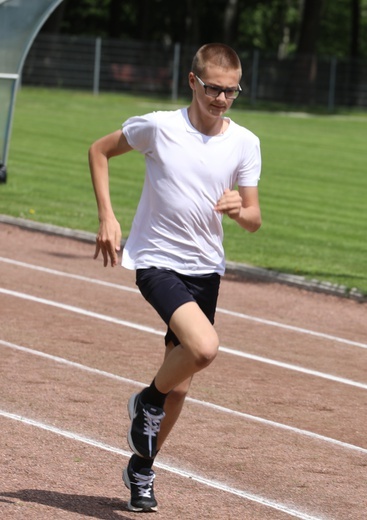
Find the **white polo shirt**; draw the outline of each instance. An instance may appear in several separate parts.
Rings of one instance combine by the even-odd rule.
[[[122,265],[129,269],[153,267],[172,269],[180,273],[194,276],[211,273],[225,274],[225,262],[223,246],[222,216],[214,211],[214,207],[226,188],[232,189],[236,186],[257,186],[261,168],[260,140],[250,131],[240,126],[228,118],[229,126],[223,134],[215,136],[207,136],[200,133],[191,125],[186,108],[175,111],[160,111],[128,119],[123,125],[123,131],[131,147],[145,155],[146,167],[145,180],[140,200],[130,233],[123,251]]]

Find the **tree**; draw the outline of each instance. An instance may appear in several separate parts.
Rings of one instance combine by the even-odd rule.
[[[183,0],[176,2],[169,0],[64,0],[55,11],[43,28],[43,32],[60,32],[75,35],[85,35],[159,42],[179,42],[183,44],[196,45],[211,41],[221,40],[244,52],[256,48],[263,52],[275,54],[281,45],[283,58],[290,53],[313,56],[320,53],[339,57],[352,56],[356,57],[367,55],[367,18],[364,14],[367,9],[367,0],[260,0]]]
[[[350,32],[351,36],[350,43],[350,56],[354,58],[358,58],[360,53],[360,31],[361,9],[361,4],[360,0],[351,0],[351,17]]]
[[[237,41],[238,14],[238,0],[227,0],[226,5],[224,12],[223,23],[223,42],[231,46],[235,45]]]
[[[63,19],[64,19],[67,3],[71,0],[65,0],[59,4],[50,16],[46,21],[42,28],[42,32],[49,33],[56,33],[60,32]]]
[[[108,36],[111,38],[119,38],[121,29],[120,23],[121,5],[121,0],[110,0],[109,8],[108,29]]]
[[[288,89],[289,101],[300,104],[308,104],[312,103],[317,73],[317,54],[316,54],[319,32],[320,22],[323,4],[323,0],[304,0],[300,29],[300,33],[291,76]]]
[[[351,30],[350,47],[351,65],[349,71],[349,77],[350,85],[353,86],[358,85],[359,81],[360,72],[359,71],[359,62],[357,61],[359,57],[359,41],[360,29],[361,7],[360,0],[351,0],[351,22],[350,26]],[[358,102],[356,92],[353,88],[350,88],[351,94],[349,101],[350,105],[353,106]]]
[[[304,0],[304,4],[301,25],[300,34],[297,49],[297,54],[312,55],[316,52],[319,33],[320,22],[323,4],[323,0]]]

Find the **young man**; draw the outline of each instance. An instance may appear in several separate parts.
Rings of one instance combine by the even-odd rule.
[[[108,159],[136,149],[146,156],[146,177],[140,201],[122,256],[122,266],[136,270],[136,282],[142,294],[167,324],[166,347],[164,359],[150,386],[130,398],[128,408],[131,424],[127,436],[133,454],[123,474],[124,484],[132,491],[128,508],[133,511],[154,511],[158,508],[153,489],[154,473],[152,468],[155,457],[178,418],[194,374],[208,366],[217,355],[219,340],[213,325],[220,281],[225,269],[222,222],[223,214],[227,215],[249,232],[255,232],[262,225],[257,186],[260,175],[261,161],[259,140],[254,134],[223,116],[240,93],[241,63],[234,50],[223,44],[212,43],[202,46],[195,55],[188,78],[193,100],[188,108],[174,111],[162,111],[128,119],[119,130],[96,141],[89,150],[90,169],[97,202],[100,225],[96,241],[95,259],[101,251],[105,266],[117,264],[121,238],[120,226],[114,215],[109,194]]]

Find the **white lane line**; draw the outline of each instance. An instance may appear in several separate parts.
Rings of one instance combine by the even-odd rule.
[[[81,308],[42,298],[35,297],[27,294],[0,288],[0,293],[58,308],[96,319],[98,319],[138,330],[144,332],[156,335],[164,336],[165,332],[139,324],[89,311]],[[359,388],[365,390],[367,389],[367,384],[340,377],[290,364],[281,362],[263,357],[245,353],[241,351],[220,346],[219,351],[232,355],[244,358],[285,369],[305,374],[343,384]]]
[[[336,336],[310,330],[269,320],[248,315],[224,309],[216,309],[224,314],[230,315],[237,318],[246,319],[257,322],[263,325],[267,325],[271,326],[285,329],[299,333],[305,334],[329,340],[361,348],[367,349],[367,344],[346,339]]]
[[[31,301],[57,308],[89,317],[98,319],[112,323],[135,329],[145,332],[157,335],[164,336],[165,333],[156,329],[116,318],[86,310],[81,308],[42,298],[35,297],[27,294],[0,288],[0,293],[30,301]]]
[[[339,383],[356,387],[367,391],[367,384],[336,376],[326,373],[321,372],[287,363],[281,362],[274,360],[232,349],[221,346],[220,349],[223,352],[241,357],[255,361],[268,364],[281,368],[298,372],[320,378]]]
[[[187,397],[186,401],[208,408],[212,409],[218,412],[227,414],[263,424],[272,427],[288,431],[294,434],[310,437],[315,440],[325,442],[346,449],[353,450],[367,455],[367,449],[308,431],[266,419],[230,409],[222,406],[189,397]],[[2,340],[0,340],[2,346],[40,357],[97,375],[116,380],[120,382],[142,387],[146,387],[146,384],[98,369],[91,367],[63,358],[15,344]]]
[[[350,340],[336,336],[290,325],[249,315],[228,310],[218,307],[217,312],[225,314],[242,319],[256,322],[261,324],[280,328],[333,341],[348,345],[367,349],[367,344]],[[26,268],[35,270],[49,274],[65,277],[112,288],[119,290],[140,294],[138,289],[109,282],[97,279],[82,276],[68,273],[39,266],[2,257],[0,257],[0,261]]]
[[[211,488],[238,496],[244,499],[281,512],[302,520],[322,520],[322,517],[316,517],[307,513],[300,511],[280,502],[273,501],[261,496],[246,492],[215,480],[209,479],[201,475],[177,468],[173,466],[158,462],[154,464],[163,470],[171,473],[197,482]],[[65,430],[22,416],[2,410],[0,410],[0,415],[5,418],[17,421],[55,434],[76,441],[125,457],[130,458],[131,453],[126,451],[109,445],[97,440],[80,435],[70,431]]]

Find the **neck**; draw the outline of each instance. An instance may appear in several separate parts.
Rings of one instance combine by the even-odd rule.
[[[202,117],[198,112],[193,109],[192,104],[188,109],[188,116],[193,127],[201,133],[208,136],[214,136],[222,134],[227,129],[228,125],[228,121],[221,116],[206,117]]]

